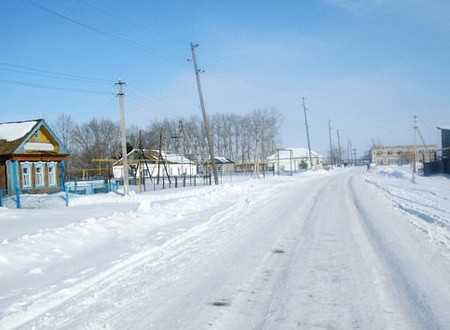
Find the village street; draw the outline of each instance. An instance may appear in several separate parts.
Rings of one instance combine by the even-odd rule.
[[[267,178],[198,189],[187,195],[157,200],[152,196],[130,199],[127,212],[122,204],[120,211],[110,215],[115,204],[106,204],[109,212],[105,218],[95,217],[90,220],[97,230],[80,233],[75,230],[82,222],[29,234],[33,239],[34,249],[45,243],[50,250],[59,249],[69,256],[65,258],[50,257],[45,261],[45,250],[39,251],[42,262],[34,273],[27,270],[35,264],[11,266],[14,253],[26,243],[26,239],[11,240],[0,251],[11,267],[0,278],[0,328],[39,328],[230,329],[358,328],[433,329],[444,328],[450,324],[448,211],[439,203],[448,199],[448,188],[442,195],[418,185],[416,193],[409,188],[410,180],[395,179],[395,191],[382,176],[367,177],[363,167],[318,175]],[[57,230],[70,232],[86,245],[64,250],[64,244],[70,244],[70,240],[44,240]],[[438,221],[419,221],[406,211],[412,204],[423,207],[413,209]],[[73,212],[78,206],[73,206],[63,212]],[[445,235],[438,239],[442,229]]]

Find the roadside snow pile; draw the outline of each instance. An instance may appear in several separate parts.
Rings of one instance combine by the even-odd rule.
[[[390,200],[392,206],[402,210],[408,217],[411,223],[430,238],[434,243],[443,245],[450,248],[450,176],[441,175],[426,177],[416,175],[413,183],[409,166],[377,166],[367,173],[365,180],[383,194]]]

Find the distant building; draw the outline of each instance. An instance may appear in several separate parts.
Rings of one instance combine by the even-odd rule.
[[[428,162],[434,159],[435,154],[437,147],[436,145],[417,146],[415,147],[411,145],[407,145],[405,146],[389,146],[375,147],[371,148],[370,153],[371,163],[378,165],[400,165],[412,163],[413,161],[414,150],[416,150],[416,162]]]
[[[442,152],[441,156],[443,167],[443,169],[442,167],[444,173],[450,174],[450,126],[446,127],[444,127],[438,128],[441,130],[442,144]]]
[[[224,173],[233,173],[235,170],[234,166],[235,162],[225,157],[221,157],[217,156],[218,157],[214,157],[215,160],[215,164],[217,164],[217,168],[219,172]],[[210,167],[211,161],[207,159],[204,163],[205,166],[208,170]]]
[[[310,161],[309,153],[308,149],[304,148],[288,148],[284,149],[279,149],[273,154],[267,157],[267,164],[268,168],[276,172],[293,171],[295,172],[299,170],[304,169],[311,168]],[[322,166],[323,162],[323,157],[317,153],[311,150],[311,157],[313,169],[315,167]]]
[[[65,162],[69,155],[68,151],[43,119],[25,121],[0,123],[0,189],[4,190],[9,194],[15,194],[17,189],[29,193],[45,193],[59,191],[65,187]]]
[[[162,151],[160,156],[158,150],[134,149],[127,154],[129,176],[139,178],[143,176],[146,178],[170,175],[168,176],[197,175],[197,165],[186,157],[170,152]],[[117,179],[122,179],[123,175],[123,161],[122,158],[113,164],[113,176]]]

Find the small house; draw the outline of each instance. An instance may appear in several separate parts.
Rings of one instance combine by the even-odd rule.
[[[215,163],[217,166],[218,171],[222,173],[234,173],[234,166],[235,162],[230,159],[223,157],[216,156],[214,159]],[[207,160],[204,162],[204,166],[208,169],[210,168],[211,160]]]
[[[179,176],[186,175],[193,176],[197,175],[197,168],[196,164],[184,156],[174,153],[166,151],[161,151],[161,155],[158,150],[138,149],[134,149],[127,154],[128,171],[129,176],[137,178],[143,177],[150,178],[160,176]],[[113,173],[115,179],[123,179],[123,160],[122,158],[113,164]]]
[[[322,166],[323,162],[323,158],[317,153],[312,150],[310,154],[308,149],[304,148],[292,148],[288,149],[279,149],[273,154],[267,157],[267,163],[269,168],[276,172],[296,172],[299,170],[311,168],[311,161],[312,163],[312,167],[315,168]]]
[[[65,184],[64,178],[65,174],[65,163],[69,155],[68,151],[58,138],[43,119],[35,120],[0,123],[0,189],[6,191],[6,194],[15,194],[18,188],[21,192],[30,193],[46,193],[59,191],[64,188]]]

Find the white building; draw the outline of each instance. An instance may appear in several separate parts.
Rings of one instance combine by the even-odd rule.
[[[159,157],[159,150],[133,149],[127,156],[128,167],[130,177],[141,178],[142,176],[146,178],[154,178],[158,176],[179,176],[184,175],[193,176],[197,175],[197,165],[186,157],[170,152],[162,151]],[[121,158],[115,163],[113,165],[113,172],[114,178],[119,179],[123,178],[123,162]]]
[[[281,172],[290,171],[295,172],[302,169],[311,169],[309,153],[308,149],[304,148],[287,148],[285,149],[279,149],[273,154],[267,158],[268,168],[272,169],[276,172]],[[321,167],[323,163],[323,157],[315,152],[311,150],[311,154],[312,168],[315,169]]]

